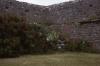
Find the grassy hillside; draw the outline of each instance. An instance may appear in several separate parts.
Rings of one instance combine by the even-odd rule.
[[[82,53],[66,53],[62,54],[58,54],[46,55],[33,55],[25,56],[17,58],[12,58],[4,59],[0,59],[0,66],[100,66],[100,54],[96,54]]]

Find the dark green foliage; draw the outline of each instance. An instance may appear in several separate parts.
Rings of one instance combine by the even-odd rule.
[[[16,15],[5,14],[1,14],[0,17],[0,40],[1,38],[0,47],[0,57],[10,57],[17,56],[18,51],[19,53],[18,48],[20,44],[20,29],[23,24],[21,24],[21,21],[24,21],[20,19],[22,18],[21,17],[17,17]]]
[[[26,19],[25,17],[17,16],[19,15],[10,14],[4,13],[6,14],[0,14],[0,58],[7,57],[15,57],[19,56],[23,54],[30,54],[43,53],[47,53],[51,51],[57,51],[61,50],[66,51],[89,51],[91,50],[91,46],[90,43],[89,43],[85,41],[80,40],[76,41],[75,39],[75,41],[71,39],[71,41],[67,41],[63,36],[58,34],[57,32],[52,30],[49,27],[48,29],[48,24],[46,25],[47,24],[37,23],[29,24]],[[58,44],[62,44],[62,43],[64,44],[63,48],[59,49],[58,46]]]
[[[4,14],[0,14],[0,57],[12,57],[19,56],[21,54],[27,54],[31,53],[31,54],[35,53],[39,52],[37,53],[42,53],[47,52],[49,45],[48,41],[47,43],[47,38],[46,38],[48,31],[49,30],[45,29],[44,28],[42,25],[38,24],[27,24],[24,17],[16,16],[18,15]]]
[[[93,48],[93,44],[90,42],[84,40],[78,39],[68,39],[62,35],[58,35],[60,36],[56,39],[57,40],[51,41],[50,42],[54,50],[59,51],[59,49],[57,45],[58,44],[63,44],[65,45],[61,47],[63,48],[60,48],[60,51],[64,51],[64,52],[68,51],[72,51],[83,52],[95,52],[95,50]]]
[[[79,40],[81,39],[75,40],[76,39],[72,39],[66,42],[66,50],[70,51],[74,51],[85,52],[93,52],[93,48],[92,50],[93,47],[92,46],[93,44],[84,40]]]

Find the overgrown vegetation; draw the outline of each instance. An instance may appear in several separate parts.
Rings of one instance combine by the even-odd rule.
[[[65,51],[67,50],[72,51],[84,51],[82,50],[87,51],[91,47],[89,43],[82,41],[79,40],[78,44],[77,42],[67,41],[55,31],[54,31],[50,29],[46,26],[45,25],[36,23],[30,24],[26,22],[25,17],[18,16],[13,14],[14,15],[10,14],[0,14],[0,56],[1,58],[6,57],[15,57],[25,54],[29,54],[44,53],[48,53],[50,51],[56,51],[64,49],[62,50]]]
[[[8,57],[19,56],[21,54],[38,53],[36,52],[41,53],[42,51],[42,53],[47,51],[48,47],[50,47],[48,43],[46,38],[48,31],[49,30],[45,30],[43,26],[42,28],[42,25],[38,24],[27,24],[25,20],[24,20],[25,18],[15,15],[7,14],[3,14],[1,15],[0,16],[0,57]]]
[[[67,40],[66,49],[66,50],[71,51],[86,52],[94,52],[93,49],[93,44],[84,40],[77,39],[79,40],[75,39],[77,40],[73,39],[75,40],[71,39],[68,41]]]

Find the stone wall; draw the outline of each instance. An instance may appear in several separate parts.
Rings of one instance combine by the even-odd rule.
[[[100,0],[81,0],[76,2],[74,1],[75,2],[70,2],[66,3],[65,1],[65,3],[57,4],[49,6],[50,8],[49,7],[50,16],[47,17],[49,18],[53,21],[51,22],[56,22],[58,24],[62,24],[58,27],[63,28],[59,31],[62,31],[63,34],[67,34],[68,38],[70,35],[70,38],[75,39],[80,39],[88,41],[92,43],[93,43],[95,48],[100,50],[100,23],[99,23],[100,21],[96,20],[98,21],[92,21],[94,22],[90,21],[93,20],[100,19]],[[82,23],[83,25],[80,24],[80,22],[84,22]],[[86,22],[88,23],[85,23]]]
[[[87,40],[94,43],[95,44],[95,48],[99,49],[100,51],[100,23],[99,23],[100,21],[99,20],[97,24],[97,21],[95,21],[92,23],[91,24],[91,20],[100,19],[100,0],[78,0],[77,2],[77,0],[69,2],[62,3],[48,6],[42,6],[38,5],[30,4],[23,2],[19,2],[15,0],[0,0],[0,13],[4,12],[5,14],[5,12],[12,13],[22,16],[26,17],[28,23],[39,22],[43,23],[46,22],[52,23],[52,25],[50,25],[50,27],[62,33],[71,38],[80,38],[86,40]],[[79,22],[83,22],[82,24]],[[86,22],[88,23],[83,23]]]
[[[99,21],[95,21],[91,22],[90,20],[90,22],[81,24],[81,26],[79,28],[79,33],[81,38],[85,40],[87,40],[95,44],[95,47],[100,50],[100,19]]]
[[[95,17],[93,18],[97,18],[100,17],[99,14],[100,16],[100,0],[82,0],[75,2],[76,1],[62,3],[60,4],[53,5],[49,6],[49,15],[51,15],[47,18],[49,18],[54,22],[59,23],[74,22],[78,22],[89,19]]]
[[[28,22],[37,22],[42,21],[43,18],[43,21],[45,17],[46,17],[44,13],[46,12],[44,11],[46,11],[44,6],[37,5],[25,3],[26,2],[21,2],[14,0],[0,0],[0,13],[1,11],[4,12],[13,13],[18,15],[23,16],[27,18]]]

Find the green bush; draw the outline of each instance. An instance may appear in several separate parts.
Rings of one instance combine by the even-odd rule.
[[[46,27],[40,24],[29,24],[23,19],[26,19],[20,16],[8,14],[0,14],[0,57],[11,57],[18,56],[22,54],[28,54],[32,53],[30,54],[38,53],[42,53],[47,52],[49,45],[49,43],[47,41],[47,35],[49,31],[47,31],[49,30],[44,28]]]
[[[48,25],[40,24],[42,23],[37,23],[29,24],[25,19],[27,18],[23,17],[13,14],[9,14],[5,13],[6,14],[0,14],[0,58],[7,57],[15,57],[25,54],[29,54],[44,53],[49,53],[49,51],[58,51],[57,46],[57,44],[61,43],[63,41],[65,45],[64,50],[64,51],[68,50],[66,51],[91,51],[91,46],[89,42],[81,40],[77,40],[77,41],[72,39],[68,41],[66,41],[66,37],[62,37],[64,36],[58,34],[56,31],[52,30],[49,27],[48,29]],[[58,41],[60,40],[61,42]]]
[[[93,52],[93,50],[92,43],[91,43],[87,41],[78,39],[77,41],[77,39],[75,40],[76,39],[72,39],[66,42],[66,50],[70,51],[74,51],[85,52]]]

